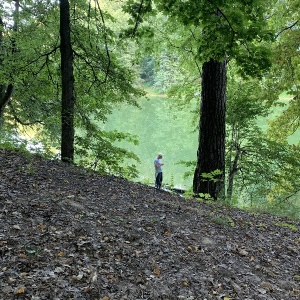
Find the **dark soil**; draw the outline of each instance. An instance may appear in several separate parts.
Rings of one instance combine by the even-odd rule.
[[[259,215],[185,199],[164,191],[158,191],[151,187],[110,176],[104,176],[60,162],[0,149],[0,299],[29,299],[33,300],[52,299],[95,299],[99,300],[144,299],[221,299],[225,300],[242,299],[300,299],[300,249],[299,223],[263,214]]]

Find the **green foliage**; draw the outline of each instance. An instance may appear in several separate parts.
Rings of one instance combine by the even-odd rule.
[[[299,148],[294,145],[289,145],[286,139],[282,138],[279,130],[273,135],[268,131],[263,132],[263,128],[257,125],[257,119],[266,117],[271,114],[270,102],[274,94],[269,92],[264,83],[256,80],[243,80],[235,76],[230,72],[228,93],[227,110],[227,151],[226,161],[229,179],[233,175],[236,188],[234,188],[235,197],[240,196],[240,203],[244,201],[256,206],[258,202],[264,201],[275,202],[285,198],[294,193],[299,189]],[[233,183],[229,181],[228,186]]]
[[[139,37],[143,35],[152,35],[152,31],[149,27],[140,25],[144,22],[144,18],[145,14],[152,12],[152,9],[151,0],[138,1],[132,0],[127,0],[126,5],[123,6],[123,11],[129,14],[130,16],[128,23],[131,26],[128,28],[123,30],[122,35],[122,36],[135,37]],[[138,31],[138,27],[140,27],[139,29]]]
[[[86,1],[72,1],[72,43],[74,51],[74,71],[76,87],[76,157],[79,162],[102,172],[129,177],[135,177],[138,158],[128,149],[115,146],[121,138],[134,145],[136,138],[113,131],[107,132],[90,124],[94,122],[105,123],[110,113],[122,103],[136,105],[135,100],[144,93],[136,87],[136,75],[140,74],[147,84],[152,84],[162,92],[168,91],[170,96],[178,101],[178,110],[195,112],[195,122],[198,123],[200,90],[201,64],[211,57],[222,60],[226,57],[229,62],[227,105],[227,154],[226,159],[227,175],[234,175],[233,195],[230,200],[242,205],[256,205],[277,213],[298,214],[299,192],[299,144],[289,145],[288,138],[299,129],[300,104],[299,89],[299,28],[296,23],[299,18],[298,1],[264,1],[260,0],[242,1],[157,0],[154,7],[150,1],[129,0],[122,12],[122,1],[101,1],[101,8],[95,6],[91,10]],[[0,88],[12,82],[14,86],[13,99],[5,111],[5,128],[17,128],[16,123],[31,124],[45,147],[59,148],[60,136],[60,98],[59,14],[57,3],[52,1],[28,1],[22,5],[18,19],[18,31],[12,30],[13,14],[1,2],[0,14],[7,23],[2,26],[3,36],[0,49]],[[291,100],[287,102],[282,114],[271,121],[269,130],[264,132],[257,123],[257,119],[271,113],[271,105],[278,103],[278,95],[284,91]],[[25,151],[28,145],[26,141],[15,140],[13,136],[2,134],[1,145],[5,147],[19,147]],[[187,153],[192,147],[189,141],[178,141],[173,144]],[[158,133],[160,141],[181,129],[181,125],[165,133]],[[118,39],[124,35],[139,37],[139,50],[132,39]],[[191,168],[189,176],[193,175],[194,161],[190,161],[185,164]],[[214,180],[214,174],[204,174],[204,180]],[[159,109],[169,113],[172,104]],[[261,81],[249,79],[248,75],[260,77]],[[141,69],[136,66],[141,58],[143,62]],[[14,1],[4,2],[13,8]],[[190,122],[191,116],[187,114],[186,123]],[[275,41],[273,32],[279,33]],[[270,63],[271,58],[273,63],[269,73]],[[210,196],[203,194],[204,199]]]
[[[10,125],[14,128],[16,122],[26,125],[33,125],[44,145],[48,144],[55,148],[59,148],[60,138],[61,90],[59,40],[59,16],[58,3],[46,1],[26,2],[23,6],[18,17],[18,31],[14,32],[9,27],[5,27],[6,30],[1,48],[3,52],[0,60],[5,68],[0,68],[1,83],[7,84],[12,81],[14,88],[14,97],[6,111],[5,118],[6,126]],[[131,105],[136,105],[135,99],[145,93],[135,86],[136,72],[132,67],[131,60],[133,56],[126,56],[128,43],[118,39],[114,26],[115,18],[97,5],[91,10],[87,1],[75,1],[76,5],[71,5],[71,34],[74,60],[75,92],[76,96],[75,119],[76,133],[90,125],[90,119],[96,119],[104,123],[115,106],[125,102]],[[101,157],[101,169],[110,164],[117,164],[122,162],[122,157],[127,156],[136,159],[135,155],[124,149],[115,148],[106,140],[123,139],[131,140],[126,135],[111,133],[106,134],[100,130],[96,136],[101,144],[99,134],[103,134],[102,146],[94,146],[90,148],[96,151],[117,151],[116,158],[112,159],[105,152]],[[125,173],[116,166],[108,166],[116,173]],[[127,172],[131,175],[135,173],[135,167],[130,165]],[[82,148],[89,147],[79,138]],[[12,52],[12,40],[18,51]],[[121,58],[120,51],[125,51]],[[95,137],[95,132],[90,134]],[[95,157],[100,156],[96,152]],[[102,161],[106,157],[106,162]]]
[[[199,193],[197,199],[200,200],[213,200],[213,199],[209,193]]]
[[[23,139],[18,138],[15,134],[6,132],[1,132],[0,137],[0,147],[6,149],[12,150],[13,149],[17,149],[23,152],[28,152],[27,148],[26,150],[27,142],[27,141]]]
[[[78,157],[75,161],[79,164],[97,171],[103,174],[109,174],[124,177],[130,179],[136,178],[138,174],[137,169],[134,163],[126,166],[122,165],[126,158],[136,162],[140,162],[139,158],[132,152],[122,148],[115,146],[114,142],[124,140],[137,144],[139,142],[129,134],[113,131],[102,131],[98,128],[97,130],[81,131],[80,135],[77,136],[76,141],[76,152]]]
[[[300,69],[299,46],[299,36],[300,32],[298,24],[300,15],[299,10],[295,8],[299,5],[299,1],[294,0],[292,1],[279,1],[273,8],[273,18],[271,18],[270,23],[277,32],[277,39],[273,46],[273,65],[271,71],[266,78],[266,84],[270,90],[274,90],[279,94],[283,92],[286,94],[285,98],[286,108],[278,118],[272,121],[269,134],[282,140],[287,139],[288,137],[299,129],[300,122],[299,117],[300,108],[299,77]]]
[[[278,222],[274,224],[279,227],[283,227],[288,228],[294,231],[298,231],[298,227],[293,224],[282,222]]]
[[[212,218],[212,222],[213,222],[220,225],[225,226],[235,227],[235,223],[234,222],[229,216],[217,216]]]
[[[202,180],[205,181],[209,181],[216,182],[220,180],[220,175],[222,175],[222,171],[217,169],[218,170],[215,170],[209,173],[202,173],[201,176]]]
[[[290,219],[299,220],[300,218],[300,210],[299,191],[298,194],[288,199],[285,199],[285,201],[276,201],[278,202],[273,201],[272,203],[268,202],[262,202],[264,201],[257,202],[254,206],[249,209],[252,211],[256,211],[256,213],[266,213],[274,215],[277,215],[281,217],[286,217]]]
[[[140,76],[144,81],[146,84],[153,85],[155,76],[154,73],[154,60],[152,56],[147,56],[141,61],[140,72]]]
[[[269,7],[267,2],[259,0],[255,0],[248,2],[240,1],[213,2],[190,0],[186,1],[162,0],[155,2],[157,9],[169,16],[171,22],[182,24],[188,32],[193,33],[190,40],[196,42],[196,56],[198,60],[204,62],[211,58],[221,61],[227,56],[237,60],[245,74],[256,75],[270,66],[270,54],[268,44],[259,44],[260,40],[268,42],[273,40],[273,33],[267,26],[264,16],[264,11]]]

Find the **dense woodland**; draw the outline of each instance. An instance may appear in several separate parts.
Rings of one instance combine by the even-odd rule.
[[[170,0],[86,1],[82,0],[36,1],[9,0],[0,2],[0,107],[1,147],[21,147],[26,145],[19,138],[21,130],[32,130],[46,157],[58,157],[66,163],[81,165],[102,173],[133,179],[137,171],[134,163],[125,165],[126,158],[139,162],[139,157],[133,151],[116,146],[115,142],[122,140],[138,143],[134,136],[124,132],[102,130],[101,123],[105,123],[115,107],[124,104],[138,106],[137,99],[146,95],[145,88],[167,94],[174,102],[174,107],[181,110],[192,110],[196,121],[191,129],[199,132],[197,161],[182,161],[190,168],[193,179],[193,195],[201,198],[216,199],[234,204],[242,201],[257,205],[287,205],[292,211],[300,202],[300,142],[289,143],[287,138],[299,130],[300,118],[300,95],[299,88],[300,60],[299,0],[232,0],[228,1]],[[284,112],[273,120],[264,132],[257,124],[257,118],[271,114],[275,107],[285,105]],[[126,116],[124,116],[124,129],[126,129]],[[280,95],[284,95],[284,100],[280,100]]]

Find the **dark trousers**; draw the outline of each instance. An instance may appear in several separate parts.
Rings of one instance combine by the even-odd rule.
[[[159,172],[156,177],[155,183],[155,187],[159,189],[161,188],[162,180],[163,180],[163,176],[162,172]]]

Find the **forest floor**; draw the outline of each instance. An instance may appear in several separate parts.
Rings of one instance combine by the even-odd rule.
[[[0,299],[29,299],[33,300],[52,299],[95,299],[99,300],[144,299],[221,299],[225,300],[236,299],[300,299],[300,223],[264,214],[255,214],[183,198],[165,191],[158,191],[151,187],[110,176],[105,176],[57,161],[49,160],[0,149]]]

